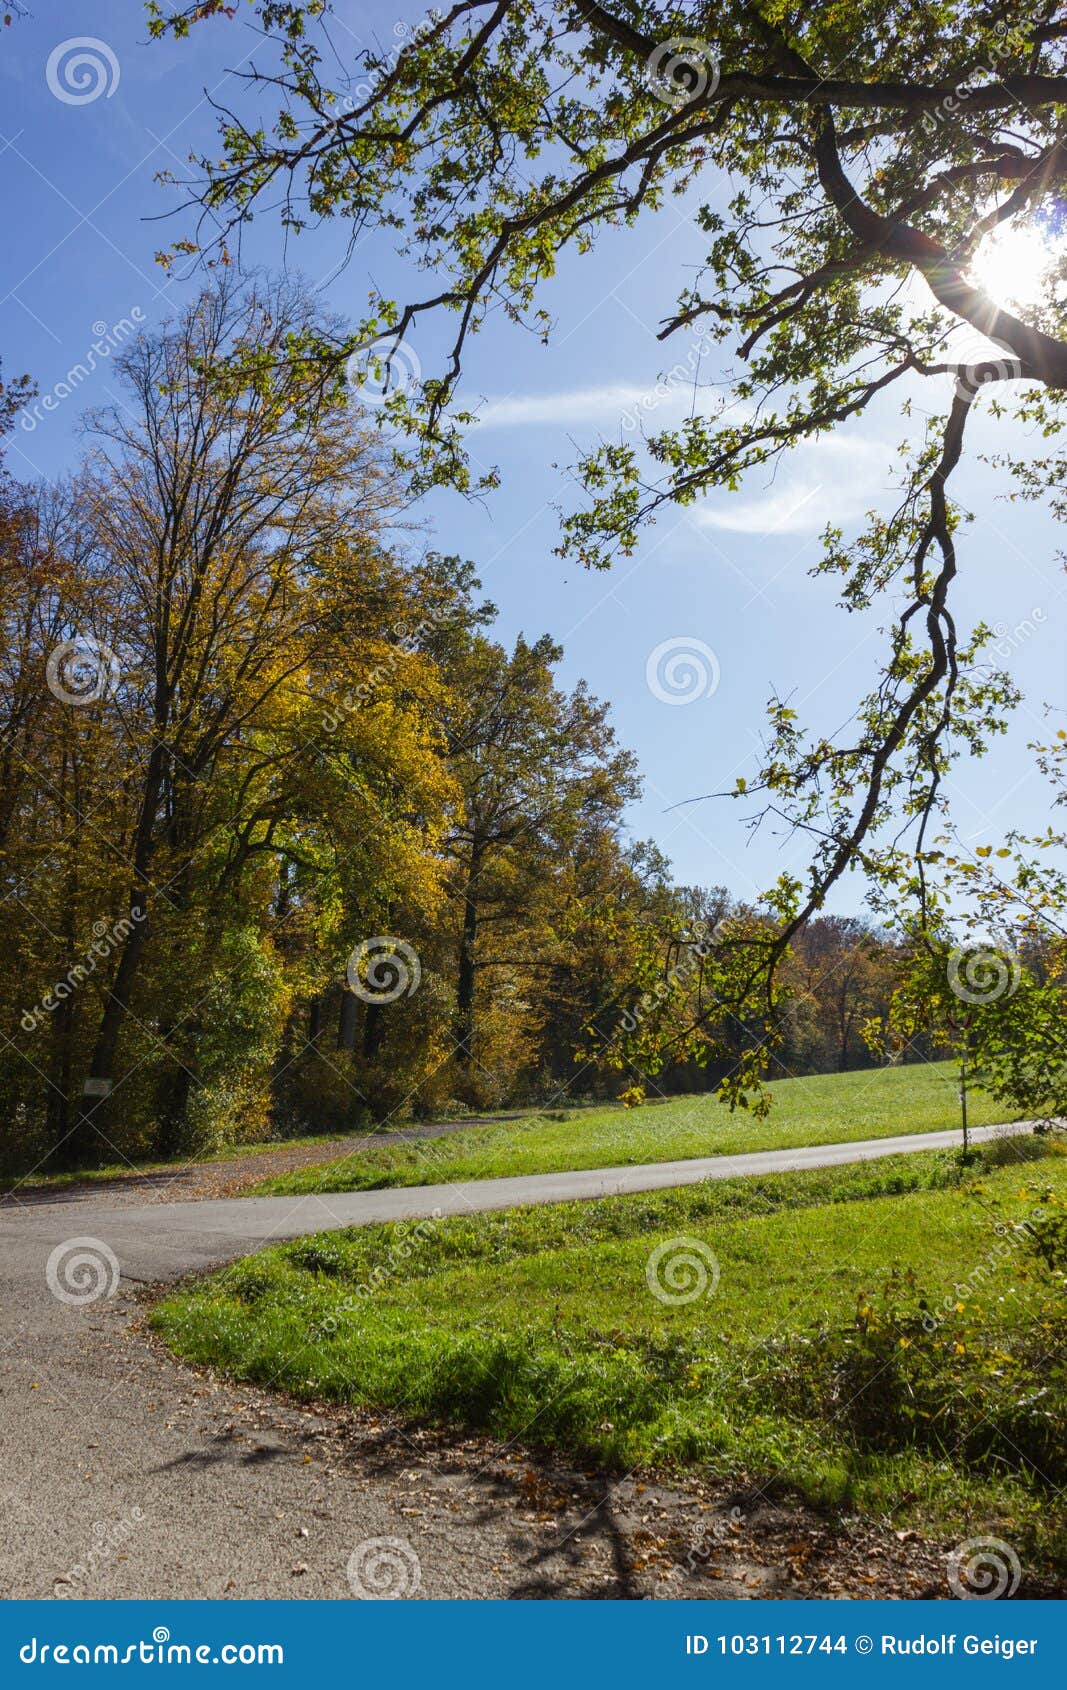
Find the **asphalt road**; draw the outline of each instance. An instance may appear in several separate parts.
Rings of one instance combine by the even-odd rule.
[[[501,1469],[441,1460],[423,1442],[380,1425],[340,1432],[328,1418],[201,1377],[160,1353],[144,1332],[132,1287],[212,1267],[274,1241],[329,1228],[610,1195],[743,1175],[849,1162],[957,1144],[959,1134],[948,1132],[689,1161],[328,1196],[235,1199],[109,1209],[106,1192],[0,1210],[0,1597],[351,1597],[346,1567],[354,1550],[410,1584],[416,1556],[419,1596],[710,1595],[707,1584],[691,1592],[672,1583],[623,1589],[626,1520],[614,1506],[591,1516],[581,1484],[545,1514]],[[716,1595],[755,1595],[752,1567],[717,1583]],[[977,1141],[1025,1127],[976,1130]],[[363,1551],[379,1538],[408,1547]],[[546,1518],[560,1542],[545,1541]]]
[[[729,1178],[864,1161],[898,1153],[958,1146],[957,1130],[816,1146],[656,1163],[363,1192],[287,1197],[236,1198],[109,1208],[105,1193],[81,1194],[77,1200],[0,1208],[0,1272],[5,1278],[8,1265],[37,1292],[45,1288],[45,1267],[52,1248],[73,1237],[89,1234],[113,1251],[126,1281],[151,1283],[174,1279],[244,1255],[266,1244],[333,1228],[611,1196]],[[971,1135],[975,1143],[1029,1127],[1023,1122],[1013,1129],[997,1126],[976,1129]]]

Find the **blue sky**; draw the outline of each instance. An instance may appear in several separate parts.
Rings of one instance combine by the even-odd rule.
[[[699,198],[722,199],[725,185],[709,180],[702,193],[601,244],[593,256],[565,263],[545,296],[557,326],[550,346],[496,320],[472,343],[463,396],[483,414],[471,446],[478,462],[500,466],[503,487],[484,504],[438,494],[425,509],[437,547],[472,557],[500,611],[499,636],[551,634],[566,646],[564,676],[611,700],[620,738],[639,754],[647,794],[629,817],[635,835],[655,838],[685,881],[722,882],[746,896],[804,860],[802,842],[785,843],[766,828],[750,838],[744,808],[725,800],[671,807],[752,773],[767,696],[777,688],[818,732],[838,728],[872,681],[881,646],[875,624],[836,610],[832,585],[808,579],[825,521],[856,525],[869,505],[886,505],[897,450],[910,428],[895,404],[867,414],[861,425],[784,463],[770,486],[765,476],[689,512],[665,516],[611,573],[590,575],[554,556],[559,507],[574,497],[566,470],[580,449],[644,416],[650,428],[695,403],[690,369],[712,394],[725,375],[720,351],[701,356],[691,337],[663,347],[654,333],[705,246],[693,216]],[[157,171],[181,168],[190,150],[210,148],[215,124],[204,91],[248,111],[250,93],[227,73],[258,51],[250,7],[196,28],[186,43],[149,44],[139,0],[35,1],[34,17],[16,22],[0,39],[4,118],[0,123],[9,238],[2,259],[0,349],[8,375],[27,369],[47,392],[84,356],[101,330],[136,312],[155,322],[197,283],[166,277],[153,255],[192,227],[176,209],[180,196],[155,182]],[[954,489],[977,520],[963,535],[956,610],[963,628],[980,616],[1002,629],[1028,703],[989,759],[963,768],[951,783],[960,833],[973,843],[996,842],[1007,827],[1044,823],[1046,792],[1024,749],[1043,730],[1042,703],[1062,704],[1062,641],[1057,634],[1065,586],[1054,527],[1039,511],[1006,505],[1007,487],[984,469],[972,447],[1004,443],[1003,429],[979,415],[968,465]],[[359,315],[372,280],[407,297],[424,289],[377,237],[365,242],[341,271],[344,227],[316,231],[283,249],[276,221],[264,209],[245,248],[249,262],[297,267],[340,313]],[[33,426],[15,429],[10,468],[23,477],[61,473],[77,460],[79,411],[110,396],[106,364]],[[82,33],[105,45],[93,49],[108,91],[82,104],[61,99],[48,85],[49,56]],[[421,12],[337,0],[335,38],[342,53],[373,41],[386,50]],[[676,640],[718,683],[685,705],[666,701],[648,681],[650,656]],[[843,887],[838,907],[859,908],[861,887]],[[657,393],[657,381],[675,364],[687,374]],[[429,339],[414,349],[428,367],[435,348]]]

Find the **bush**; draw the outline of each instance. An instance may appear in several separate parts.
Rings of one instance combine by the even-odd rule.
[[[1021,1331],[990,1330],[960,1302],[943,1318],[932,1312],[909,1275],[893,1275],[877,1298],[860,1297],[853,1325],[845,1329],[825,1329],[769,1347],[764,1368],[753,1385],[775,1405],[805,1419],[837,1425],[862,1450],[885,1454],[913,1449],[962,1460],[975,1469],[1027,1471],[1052,1484],[1067,1481],[1067,1317],[1063,1308],[1047,1305]]]

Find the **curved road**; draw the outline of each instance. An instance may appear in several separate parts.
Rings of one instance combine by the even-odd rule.
[[[647,1562],[626,1547],[661,1505],[669,1512],[707,1506],[687,1497],[654,1503],[624,1484],[594,1498],[581,1475],[530,1476],[529,1465],[453,1440],[444,1455],[429,1435],[288,1407],[258,1392],[204,1378],[161,1354],[142,1330],[139,1307],[121,1284],[83,1306],[50,1288],[48,1268],[57,1251],[80,1238],[111,1253],[126,1283],[156,1282],[209,1268],[274,1241],[328,1228],[611,1195],[742,1175],[851,1162],[958,1144],[958,1133],[946,1132],[679,1162],[326,1196],[232,1199],[109,1209],[105,1193],[0,1210],[0,1502],[0,1597],[350,1597],[346,1566],[354,1548],[376,1538],[404,1539],[404,1566],[417,1556],[420,1596],[643,1595],[768,1595],[766,1565],[724,1548],[725,1573],[715,1585],[631,1571]],[[1028,1127],[975,1130],[975,1141]]]

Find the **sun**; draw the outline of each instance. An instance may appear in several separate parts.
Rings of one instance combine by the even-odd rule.
[[[970,279],[1000,305],[1026,306],[1036,304],[1045,292],[1048,273],[1057,256],[1047,230],[1033,224],[1012,227],[1004,225],[984,237],[969,268]]]

